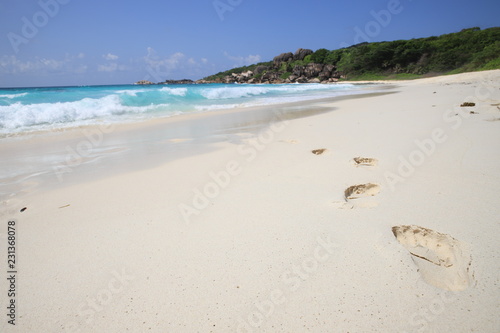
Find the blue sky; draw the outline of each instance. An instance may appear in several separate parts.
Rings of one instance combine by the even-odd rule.
[[[500,25],[500,0],[314,0],[304,1],[282,0],[123,0],[119,1],[109,0],[0,0],[0,87],[112,84],[125,84],[144,79],[156,82],[168,79],[199,78],[238,66],[269,60],[283,52],[294,51],[301,47],[315,50],[320,48],[335,49],[362,41],[383,41],[424,37],[459,31],[464,28],[476,26],[486,28]]]

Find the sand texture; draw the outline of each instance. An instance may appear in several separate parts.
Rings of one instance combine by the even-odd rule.
[[[435,332],[499,332],[499,291],[500,153],[500,70],[387,83],[384,93],[269,108],[254,118],[248,110],[232,110],[119,127],[93,136],[99,144],[90,156],[43,175],[46,181],[12,179],[13,194],[1,200],[0,261],[6,262],[7,221],[16,221],[18,236],[18,318],[16,328],[7,325],[5,313],[0,323],[0,332]],[[17,138],[3,142],[0,154],[9,157],[9,168],[16,168],[16,158],[26,164],[45,156],[41,163],[86,139],[79,129],[41,137]],[[0,281],[1,295],[9,288],[4,277]],[[0,297],[0,306],[6,314],[7,297]]]

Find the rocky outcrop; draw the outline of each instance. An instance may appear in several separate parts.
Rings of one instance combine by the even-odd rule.
[[[308,81],[308,80],[305,76],[301,76],[299,77],[294,81],[297,83],[307,83]]]
[[[253,70],[239,73],[232,73],[223,77],[218,77],[213,81],[198,81],[195,83],[246,83],[250,84],[255,83],[331,83],[336,82],[343,76],[337,70],[336,66],[332,64],[323,64],[310,62],[310,57],[306,59],[307,56],[314,53],[312,50],[299,48],[294,55],[290,52],[280,54],[274,58],[272,63],[257,65]]]
[[[193,80],[187,79],[182,79],[180,80],[167,80],[163,82],[158,83],[154,83],[146,80],[141,80],[135,83],[137,85],[152,85],[159,84],[157,85],[170,84],[188,84],[201,83],[199,82],[194,82]],[[203,82],[206,83],[207,81]],[[203,81],[205,80],[200,80]]]
[[[275,57],[274,56],[273,63],[274,67],[277,68],[282,64],[280,63],[291,61],[293,60],[294,56],[291,52],[287,52],[289,53],[283,53]]]
[[[294,75],[298,77],[302,76],[305,72],[305,66],[301,66],[297,65],[293,68],[292,74],[293,72],[293,76]]]
[[[293,57],[294,62],[295,61],[300,60],[304,60],[304,58],[308,55],[313,54],[313,51],[309,49],[305,49],[299,48],[295,53]]]
[[[145,80],[141,80],[139,81],[138,81],[134,84],[139,85],[151,85],[155,83]]]
[[[198,81],[195,83],[250,83],[262,83],[266,84],[271,83],[330,83],[337,82],[342,77],[334,65],[327,65],[315,63],[310,63],[305,66],[301,66],[297,65],[292,68],[290,65],[286,67],[286,71],[283,71],[283,67],[281,65],[276,68],[270,68],[266,66],[259,66],[254,69],[254,71],[248,71],[240,73],[233,73],[222,78],[210,82],[203,80]]]
[[[309,78],[317,78],[322,71],[324,66],[323,64],[312,63],[308,63],[310,64],[307,64],[304,71],[304,75]]]
[[[181,80],[167,80],[159,84],[193,84],[196,83],[192,80],[188,79],[183,79]]]
[[[266,71],[270,69],[269,68],[268,66],[260,65],[256,67],[254,71],[254,74],[257,75],[261,74]]]
[[[325,64],[322,70],[318,75],[318,78],[322,81],[328,79],[332,77],[337,77],[336,71],[335,73],[336,68],[334,65],[328,64],[326,66]]]
[[[281,81],[280,74],[279,72],[267,72],[261,76],[261,81],[266,82],[266,81],[272,83],[281,83],[284,81]]]
[[[247,72],[237,73],[232,73],[232,74],[225,77],[224,78],[221,82],[222,83],[254,83],[255,79],[254,78],[254,72],[250,71],[245,71]],[[199,81],[196,83],[200,83]]]

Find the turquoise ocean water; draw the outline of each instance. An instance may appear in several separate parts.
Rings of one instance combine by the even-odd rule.
[[[351,84],[291,84],[269,85],[221,84],[157,85],[146,86],[132,85],[65,87],[0,89],[0,137],[9,136],[16,133],[49,130],[108,122],[118,123],[139,121],[154,118],[167,117],[196,112],[209,112],[213,110],[276,104],[362,93],[365,87]]]

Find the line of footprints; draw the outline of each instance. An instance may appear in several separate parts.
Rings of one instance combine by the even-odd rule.
[[[461,291],[466,289],[475,282],[474,274],[471,270],[471,257],[469,247],[449,235],[415,225],[401,225],[392,227],[392,232],[397,240],[410,254],[423,280],[429,284],[442,289],[452,291]],[[378,203],[371,201],[367,201],[360,204],[354,204],[352,200],[374,197],[381,191],[380,185],[371,183],[349,186],[344,192],[345,201],[333,203],[340,209],[349,209],[360,207],[375,207]],[[356,157],[352,159],[355,166],[362,166],[373,167],[378,164],[378,160],[374,158]],[[311,152],[316,155],[322,155],[327,149],[318,149]]]
[[[367,208],[372,208],[377,206],[378,202],[368,199],[380,193],[381,189],[380,184],[370,183],[360,184],[351,186],[345,189],[344,194],[344,201],[338,201],[334,202],[335,206],[340,209]],[[378,160],[374,158],[360,157],[356,157],[352,159],[354,166],[373,167],[378,164]],[[323,150],[317,150],[311,151],[318,156],[318,152],[322,153],[326,150],[322,149]],[[352,201],[356,199],[356,203]]]
[[[366,200],[361,202],[358,202],[356,205],[351,201],[356,199],[373,197],[379,193],[381,189],[380,185],[372,183],[368,183],[364,184],[360,184],[351,186],[344,190],[344,196],[346,203],[343,208],[350,208],[350,209],[358,207],[372,208],[378,205],[375,201]],[[374,158],[358,157],[353,158],[353,162],[355,166],[362,166],[373,167],[378,164],[378,160]]]
[[[365,201],[360,203],[354,204],[353,200],[363,198],[372,197],[378,194],[381,189],[380,185],[372,183],[368,183],[364,184],[360,184],[351,186],[344,190],[344,201],[338,202],[334,202],[336,207],[342,209],[351,209],[359,207],[369,208],[376,207],[378,204],[372,201]],[[355,166],[362,166],[373,167],[378,164],[378,160],[374,158],[356,157],[352,159]],[[327,149],[316,149],[311,152],[316,155],[321,155],[327,151]]]

